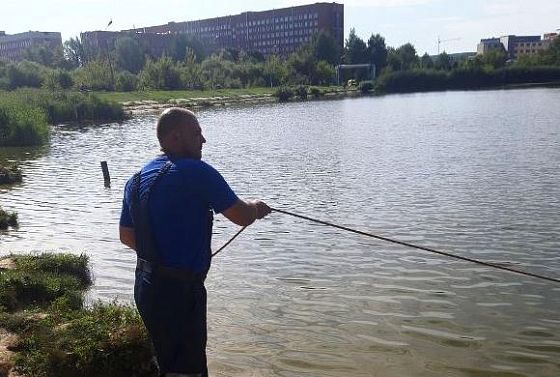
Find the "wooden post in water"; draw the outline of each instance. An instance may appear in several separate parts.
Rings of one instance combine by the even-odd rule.
[[[104,183],[105,187],[110,187],[110,176],[108,166],[106,161],[101,161],[101,166],[103,174],[104,179]]]

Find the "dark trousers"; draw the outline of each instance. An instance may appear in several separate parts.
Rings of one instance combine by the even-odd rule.
[[[153,343],[161,375],[168,373],[200,374],[204,377],[208,376],[206,354],[207,332],[207,296],[203,281],[182,281],[155,275],[137,269],[134,291],[136,305]]]

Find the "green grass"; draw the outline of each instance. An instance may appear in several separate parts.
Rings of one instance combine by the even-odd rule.
[[[174,91],[164,90],[153,90],[126,92],[94,92],[99,98],[120,103],[125,102],[149,100],[164,103],[170,100],[199,98],[224,97],[234,98],[243,95],[256,95],[261,96],[274,94],[275,88],[250,88],[248,89],[227,89],[205,90],[178,90]]]
[[[28,307],[47,307],[57,300],[62,299],[72,303],[76,303],[76,297],[80,297],[91,283],[91,278],[87,263],[87,257],[67,254],[51,254],[47,253],[40,256],[12,256],[17,269],[0,272],[0,310],[11,312]]]
[[[49,129],[46,115],[44,111],[38,107],[23,100],[18,100],[11,96],[7,96],[0,93],[0,146],[22,146],[39,145],[43,144],[48,140],[49,134]]]
[[[236,89],[194,90],[151,90],[127,92],[94,92],[99,98],[121,103],[126,102],[134,102],[150,100],[160,103],[166,103],[172,100],[184,99],[203,98],[222,97],[236,99],[244,95],[267,96],[273,95],[277,92],[278,87],[271,88],[267,87],[257,87],[255,88]],[[346,90],[341,87],[317,87],[313,86],[310,90],[314,88],[322,94],[331,93],[340,93]]]
[[[18,336],[19,341],[10,349],[15,352],[15,370],[24,375],[40,377],[70,377],[79,376],[100,377],[108,376],[119,377],[138,376],[155,377],[157,373],[153,360],[154,353],[145,328],[138,313],[133,307],[114,303],[96,303],[90,308],[83,308],[83,295],[92,282],[86,255],[79,255],[47,253],[29,256],[13,255],[8,257],[14,261],[15,269],[0,270],[0,326]]]
[[[78,279],[82,288],[86,288],[92,283],[91,274],[88,267],[88,257],[82,254],[78,256],[71,254],[62,254],[44,253],[40,255],[33,255],[17,256],[13,258],[16,265],[17,270],[24,272],[41,272],[61,275],[69,275]]]
[[[128,306],[97,303],[91,309],[69,312],[51,311],[46,318],[31,323],[22,319],[12,321],[12,328],[19,329],[20,341],[16,349],[17,353],[16,364],[17,370],[26,375],[44,377],[68,377],[81,376],[100,377],[109,376],[120,377],[137,376],[156,377],[156,370],[153,361],[153,351],[146,330],[136,310]]]
[[[67,122],[90,122],[120,121],[126,118],[122,105],[115,102],[101,99],[94,94],[64,91],[53,92],[46,90],[26,88],[13,91],[0,91],[0,146],[25,146],[40,145],[48,142],[49,132],[49,124],[57,124]]]

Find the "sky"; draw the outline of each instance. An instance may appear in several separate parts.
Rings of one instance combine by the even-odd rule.
[[[413,44],[420,55],[426,52],[436,55],[438,47],[438,37],[442,40],[441,49],[450,53],[475,51],[479,39],[510,34],[519,35],[541,35],[547,32],[553,32],[560,28],[560,0],[339,0],[345,7],[345,37],[353,27],[359,36],[365,40],[373,33],[384,35],[388,46],[397,47],[408,42]],[[258,11],[313,3],[315,0],[248,0],[242,1],[220,0],[159,0],[155,1],[129,0],[0,0],[0,29],[12,34],[32,30],[61,32],[63,41],[84,31],[105,30],[109,21],[113,21],[108,30],[114,31],[139,27],[222,16],[250,11]]]

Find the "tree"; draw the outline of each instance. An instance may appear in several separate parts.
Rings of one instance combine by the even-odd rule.
[[[316,60],[311,50],[305,46],[300,49],[288,57],[287,64],[291,72],[292,82],[299,84],[309,84],[312,82],[315,70]]]
[[[317,61],[325,61],[329,64],[334,65],[339,64],[341,52],[339,47],[335,39],[327,32],[322,31],[315,35],[315,36],[311,42],[311,47],[314,56]]]
[[[164,56],[159,59],[154,61],[149,58],[140,74],[140,79],[142,87],[153,89],[167,89],[172,90],[181,88],[181,74],[180,67],[170,57]]]
[[[376,66],[377,71],[381,71],[387,64],[388,51],[386,46],[384,37],[379,34],[374,35],[372,34],[368,41],[368,53],[370,57],[370,61]]]
[[[451,70],[452,66],[452,59],[445,51],[438,55],[435,65],[436,68],[440,70]]]
[[[33,45],[25,50],[23,54],[24,59],[38,63],[44,66],[53,68],[60,67],[64,67],[65,64],[63,51],[62,48],[54,48],[46,44],[36,44],[38,45]]]
[[[211,88],[224,87],[228,86],[233,75],[234,65],[232,61],[225,59],[223,53],[213,54],[202,62],[201,65],[203,76],[208,84]]]
[[[354,28],[351,28],[349,36],[345,44],[345,55],[344,59],[347,64],[352,64],[369,63],[370,61],[368,54],[368,49],[366,43],[362,39],[357,36]]]
[[[116,40],[115,45],[115,51],[116,61],[119,68],[135,74],[139,73],[142,69],[145,63],[145,54],[139,43],[134,39],[130,37],[124,37]]]
[[[560,65],[560,35],[553,40],[553,41],[548,49],[541,52],[539,56],[541,62],[545,65]]]
[[[184,34],[179,34],[175,36],[168,53],[174,60],[178,62],[182,62],[186,60],[188,56],[188,51],[193,51],[197,62],[201,62],[206,56],[205,46],[197,39],[193,36],[188,35]]]
[[[420,60],[421,68],[427,69],[431,69],[434,68],[434,63],[432,59],[428,53],[425,53],[421,58]]]
[[[109,66],[106,59],[101,60],[93,60],[81,69],[74,71],[74,81],[77,87],[92,90],[113,90],[113,83]]]
[[[40,87],[43,83],[47,68],[38,64],[38,63],[25,60],[17,63],[8,65],[6,71],[7,80],[9,88],[13,89],[21,87]]]
[[[285,63],[281,61],[277,55],[269,55],[264,64],[264,68],[263,73],[265,77],[265,80],[269,83],[271,87],[285,84],[287,82],[289,74],[288,68]]]
[[[193,49],[187,47],[186,54],[185,64],[181,74],[181,78],[186,87],[191,89],[196,88],[203,89],[203,84],[202,71],[201,64],[197,62],[196,55]]]
[[[401,70],[407,70],[419,65],[419,59],[416,53],[416,51],[413,45],[409,43],[406,43],[398,48],[396,51],[398,57],[401,65]]]
[[[315,75],[314,73],[316,83],[322,85],[328,84],[332,82],[335,75],[335,68],[325,60],[321,60],[316,64],[315,71]]]
[[[86,65],[90,57],[87,55],[85,47],[77,36],[76,38],[70,38],[69,40],[65,41],[63,46],[65,58],[73,68],[82,67]]]
[[[488,66],[495,69],[504,67],[506,65],[507,57],[506,51],[497,49],[493,50],[487,52],[482,55],[481,61],[483,65]]]

